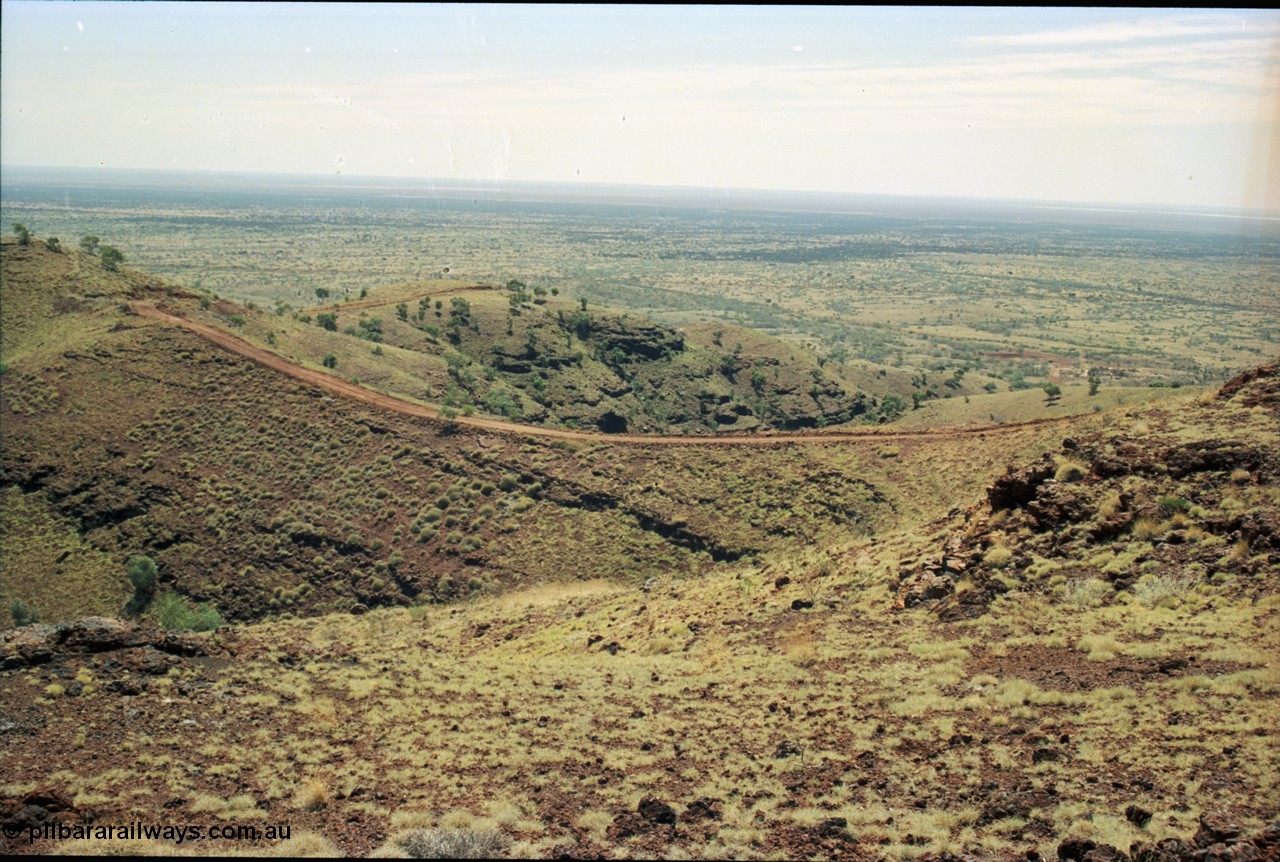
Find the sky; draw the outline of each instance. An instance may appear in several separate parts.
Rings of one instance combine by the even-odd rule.
[[[0,164],[137,168],[825,191],[1280,210],[1280,13],[1268,10],[698,6],[572,6],[157,2],[52,2],[4,0],[0,52]]]

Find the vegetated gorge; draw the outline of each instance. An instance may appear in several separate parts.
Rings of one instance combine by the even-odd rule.
[[[839,313],[804,321],[833,296],[828,281],[770,302],[773,331],[706,306],[687,282],[683,317],[604,298],[623,289],[508,271],[483,277],[436,272],[338,291],[301,277],[292,302],[247,290],[202,289],[96,242],[50,241],[30,214],[3,243],[0,486],[0,587],[10,627],[0,633],[0,848],[8,852],[571,857],[930,859],[1278,859],[1280,667],[1280,375],[1262,315],[1275,306],[1274,240],[1261,240],[1239,265],[1265,279],[1201,301],[1207,327],[1194,374],[1170,381],[1173,331],[1155,323],[1127,361],[1023,343],[1015,330],[1065,297],[1029,275],[1005,336],[947,319],[852,332],[865,349],[841,349]],[[869,238],[805,233],[825,268],[874,258],[894,285],[911,232]],[[795,235],[764,231],[758,212],[708,256],[795,266]],[[129,824],[256,825],[257,840],[105,837],[93,827]],[[588,256],[650,250],[607,209]],[[981,243],[1060,243],[987,225]],[[1200,247],[1214,237],[1154,230],[1143,241]],[[734,242],[767,236],[783,245],[762,259]],[[950,264],[956,273],[977,265],[961,246]],[[887,304],[870,289],[841,301]],[[1061,266],[1024,257],[1005,268]],[[815,215],[779,223],[814,231]],[[1118,256],[1088,258],[1095,275]],[[108,200],[93,217],[119,218]]]

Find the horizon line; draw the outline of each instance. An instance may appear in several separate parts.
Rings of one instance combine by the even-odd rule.
[[[114,167],[83,165],[7,164],[0,162],[0,189],[4,184],[4,172],[11,170],[46,171],[102,171],[123,173],[305,179],[311,181],[330,180],[336,185],[350,180],[425,186],[439,185],[456,189],[471,188],[496,191],[504,187],[528,186],[709,194],[727,193],[826,197],[834,202],[838,198],[889,199],[904,201],[935,201],[964,204],[995,204],[1054,210],[1234,218],[1258,221],[1280,221],[1280,209],[1239,208],[1162,202],[1142,203],[1044,198],[985,197],[952,195],[733,186],[668,185],[621,182],[502,178],[491,179],[344,173],[291,172],[285,171],[165,167]]]

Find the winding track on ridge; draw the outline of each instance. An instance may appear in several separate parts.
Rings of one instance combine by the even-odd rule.
[[[349,400],[412,417],[441,422],[447,421],[477,430],[514,436],[569,440],[590,443],[618,443],[630,445],[683,446],[775,446],[805,444],[836,444],[860,441],[884,441],[918,439],[948,439],[1010,433],[1071,420],[1076,417],[1055,417],[999,425],[883,431],[872,429],[843,430],[819,432],[767,432],[756,434],[724,434],[711,437],[653,434],[608,434],[597,432],[565,430],[472,416],[446,420],[438,409],[368,389],[327,373],[300,365],[222,330],[162,310],[151,304],[135,302],[130,305],[139,316],[184,328],[212,343],[261,365]]]

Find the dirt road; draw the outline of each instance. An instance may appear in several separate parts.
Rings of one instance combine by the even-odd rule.
[[[874,440],[940,439],[1008,433],[1048,424],[1057,424],[1073,417],[1062,417],[999,425],[958,428],[897,430],[863,429],[814,432],[767,432],[751,434],[722,434],[704,437],[683,435],[617,434],[549,428],[488,418],[459,416],[451,420],[444,418],[438,409],[367,389],[330,374],[300,365],[224,331],[162,310],[150,304],[135,302],[130,305],[140,316],[182,327],[223,348],[281,373],[347,399],[404,415],[506,435],[567,440],[588,443],[617,443],[646,446],[774,446],[805,444],[834,444]]]

